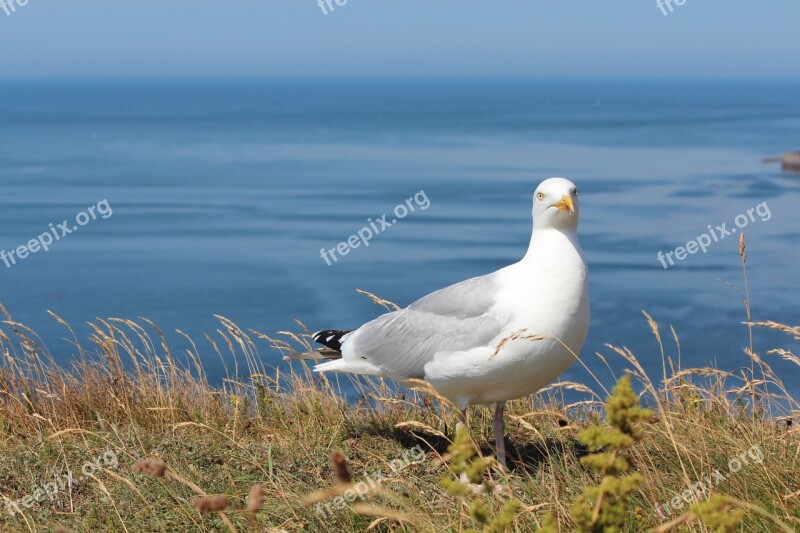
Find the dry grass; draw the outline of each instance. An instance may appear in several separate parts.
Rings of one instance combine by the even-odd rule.
[[[74,339],[77,356],[70,371],[58,366],[33,331],[7,315],[0,340],[0,531],[50,531],[58,527],[79,531],[395,531],[458,531],[471,527],[465,502],[446,493],[437,482],[449,473],[441,458],[454,431],[456,414],[435,397],[412,391],[397,391],[380,381],[356,380],[361,401],[349,404],[342,399],[338,385],[300,365],[288,373],[264,367],[258,348],[289,353],[309,344],[309,332],[280,334],[280,339],[242,328],[219,316],[220,329],[177,359],[155,323],[111,318],[94,323],[89,349]],[[643,399],[656,412],[630,458],[644,482],[629,503],[628,532],[652,528],[706,531],[687,507],[662,517],[655,510],[716,470],[726,476],[712,491],[731,496],[744,511],[747,531],[800,531],[800,437],[796,420],[800,407],[762,357],[747,348],[753,366],[734,372],[712,368],[684,368],[667,354],[656,320],[646,317],[661,349],[664,376],[653,382],[630,349],[610,345],[598,362],[621,356]],[[599,482],[579,461],[585,451],[575,438],[578,431],[597,418],[606,395],[583,384],[561,382],[539,397],[513,402],[508,409],[511,473],[494,472],[500,487],[494,505],[497,510],[512,495],[524,503],[514,525],[518,531],[534,531],[548,512],[554,513],[564,531],[572,530],[569,507],[584,486]],[[81,466],[110,449],[120,461],[117,468],[104,468],[28,508],[19,502],[12,517],[13,504],[70,469],[79,475]],[[477,408],[470,419],[471,431],[489,454],[491,412]],[[201,361],[215,356],[231,363],[228,376],[217,388],[209,383]],[[773,355],[797,364],[800,360],[790,352],[799,328],[765,322],[749,324],[786,332],[788,346],[776,347]],[[765,458],[729,475],[729,461],[758,445]],[[416,444],[428,453],[420,462],[402,461]],[[570,404],[555,400],[567,391],[582,398]],[[363,498],[351,496],[358,483],[369,487]],[[71,334],[68,324],[54,316]]]

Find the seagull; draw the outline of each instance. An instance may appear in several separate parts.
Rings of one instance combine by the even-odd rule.
[[[577,235],[579,212],[577,187],[567,179],[555,177],[544,180],[534,191],[532,208],[533,230],[527,252],[521,260],[492,273],[460,282],[427,295],[404,308],[384,314],[354,330],[324,330],[313,334],[313,340],[322,346],[316,351],[285,357],[289,359],[328,360],[315,366],[313,371],[358,374],[383,377],[402,383],[415,379],[425,380],[442,396],[458,406],[461,422],[465,423],[467,410],[470,405],[496,403],[493,425],[497,460],[505,467],[504,412],[506,402],[533,394],[553,381],[570,367],[582,349],[589,328],[588,270]]]

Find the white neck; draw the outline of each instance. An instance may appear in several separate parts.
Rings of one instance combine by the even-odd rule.
[[[557,228],[552,226],[533,230],[528,250],[520,262],[525,262],[529,261],[541,253],[541,250],[547,247],[549,249],[550,243],[561,241],[565,241],[572,245],[572,247],[582,258],[582,252],[577,233],[577,228]]]

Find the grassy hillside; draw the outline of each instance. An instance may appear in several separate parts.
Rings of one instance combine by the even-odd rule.
[[[604,427],[607,392],[598,384],[558,383],[541,395],[512,403],[507,410],[510,472],[481,457],[464,458],[465,441],[449,455],[448,446],[455,433],[456,411],[434,395],[411,391],[398,392],[378,381],[357,380],[362,401],[349,404],[342,399],[336,382],[314,376],[300,364],[291,375],[263,367],[258,351],[294,351],[308,344],[308,332],[279,334],[279,339],[241,328],[221,316],[219,329],[185,354],[172,354],[156,324],[118,319],[99,320],[86,344],[74,339],[78,360],[68,371],[57,366],[32,330],[7,315],[0,337],[0,531],[365,531],[465,531],[504,513],[513,531],[576,530],[574,505],[588,487],[607,487],[608,481],[584,459],[591,451],[582,429]],[[623,531],[709,531],[721,526],[720,515],[730,520],[729,530],[765,531],[800,531],[800,436],[794,420],[800,408],[766,362],[777,356],[800,364],[790,350],[800,338],[800,328],[768,323],[753,325],[755,336],[762,326],[786,332],[786,344],[765,355],[751,352],[751,368],[734,372],[719,368],[679,368],[676,344],[664,341],[658,325],[647,317],[664,360],[664,375],[650,379],[629,349],[609,345],[603,356],[585,355],[582,364],[596,369],[611,357],[622,357],[635,390],[653,411],[638,426],[638,436],[616,452],[630,467],[612,472],[610,480],[637,473],[639,481],[620,500],[625,504]],[[473,408],[468,428],[485,458],[491,456],[491,411]],[[209,386],[201,361],[212,356],[236,362],[221,388]],[[459,488],[458,464],[475,466],[470,475],[474,484]],[[586,508],[599,519],[612,495]],[[561,390],[583,398],[566,405]],[[713,510],[695,507],[713,494]],[[71,336],[68,324],[54,316]]]

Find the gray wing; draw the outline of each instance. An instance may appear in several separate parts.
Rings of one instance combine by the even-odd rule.
[[[345,359],[362,359],[382,369],[391,375],[404,378],[423,377],[425,364],[431,361],[436,353],[462,351],[486,345],[499,334],[503,327],[503,322],[489,313],[495,301],[496,287],[490,275],[471,279],[434,292],[413,303],[407,308],[383,315],[359,328],[345,339],[342,349]]]
[[[409,305],[407,309],[429,311],[441,315],[467,318],[480,316],[488,311],[494,305],[497,289],[491,273],[490,275],[477,277],[466,280],[436,291],[423,297]]]

